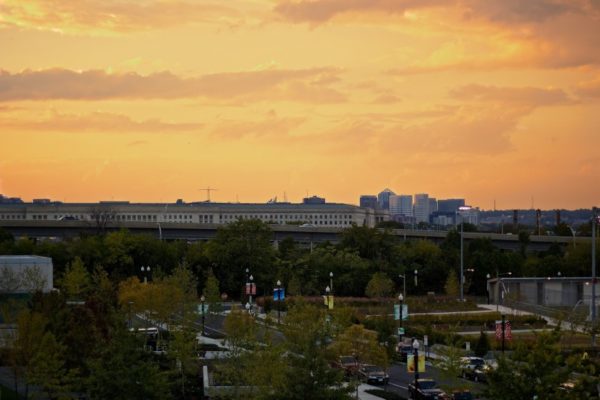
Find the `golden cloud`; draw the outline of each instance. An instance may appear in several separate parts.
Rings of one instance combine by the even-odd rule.
[[[183,24],[214,23],[227,18],[239,20],[243,18],[243,14],[230,7],[224,6],[224,2],[206,1],[202,2],[194,1],[126,0],[82,0],[74,1],[52,0],[5,0],[0,5],[0,25],[64,31],[81,31],[89,33],[95,30],[101,32],[146,30],[178,26]]]
[[[69,132],[130,133],[134,132],[151,133],[162,133],[185,132],[195,131],[202,128],[204,124],[198,123],[166,122],[156,119],[148,119],[140,121],[136,121],[125,115],[99,112],[95,112],[88,114],[81,115],[54,113],[47,117],[35,120],[30,118],[26,119],[0,119],[0,125],[4,130],[8,129],[30,131]]]
[[[110,74],[100,70],[94,70],[79,72],[63,69],[51,69],[35,71],[29,70],[14,74],[6,71],[0,71],[0,101],[64,99],[73,100],[100,100],[120,98],[131,99],[164,99],[202,97],[230,101],[234,99],[251,101],[273,99],[306,102],[341,102],[345,100],[345,95],[320,83],[320,78],[339,74],[338,70],[331,68],[315,68],[291,70],[267,70],[211,74],[193,78],[183,78],[169,72],[141,75],[136,73]]]

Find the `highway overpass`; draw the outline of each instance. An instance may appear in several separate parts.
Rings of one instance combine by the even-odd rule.
[[[42,239],[63,239],[114,231],[125,229],[135,234],[145,234],[166,240],[185,240],[190,241],[209,240],[215,236],[218,228],[224,226],[219,224],[169,223],[145,222],[131,221],[111,222],[102,228],[89,221],[69,220],[58,221],[54,220],[30,221],[20,221],[0,221],[0,227],[9,232],[16,237],[26,237]],[[338,243],[341,237],[342,228],[330,227],[302,227],[294,225],[270,225],[273,233],[273,241],[280,241],[289,237],[300,243],[308,246],[325,242]],[[566,245],[570,243],[591,243],[591,238],[582,237],[536,236],[532,235],[527,248],[531,251],[539,251],[546,250],[552,244]],[[490,238],[497,248],[508,250],[516,250],[520,248],[520,243],[517,235],[489,233],[482,233],[464,232],[465,242],[480,238]],[[449,231],[399,229],[390,231],[401,240],[415,240],[424,239],[438,243],[443,242]]]

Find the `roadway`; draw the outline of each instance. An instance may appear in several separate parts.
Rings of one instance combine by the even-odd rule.
[[[77,237],[83,234],[95,234],[115,231],[126,229],[135,234],[145,234],[168,240],[186,240],[190,241],[207,240],[214,238],[219,228],[225,226],[221,224],[204,224],[192,223],[188,224],[127,221],[111,222],[101,229],[89,221],[71,220],[67,221],[49,220],[32,221],[28,220],[1,220],[0,227],[17,237],[24,236],[32,238],[64,238]],[[302,227],[294,225],[270,225],[272,232],[272,239],[275,243],[290,237],[299,243],[307,245],[327,242],[336,243],[340,241],[343,228],[325,227]],[[483,232],[464,232],[464,238],[466,242],[476,239],[489,238],[498,248],[508,250],[518,250],[521,246],[518,235],[514,235]],[[539,236],[530,235],[527,249],[537,251],[546,250],[553,244],[566,245],[570,243],[591,243],[591,237]],[[446,238],[448,231],[438,230],[393,229],[390,233],[402,240],[415,240],[424,239],[439,243]]]

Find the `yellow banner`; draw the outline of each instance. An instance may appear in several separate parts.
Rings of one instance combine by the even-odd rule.
[[[415,368],[414,355],[410,354],[407,357],[407,372],[409,373],[413,373],[415,372]],[[425,355],[419,354],[418,359],[418,372],[421,373],[421,372],[425,372]]]
[[[333,309],[334,307],[334,296],[332,295],[324,295],[323,297],[324,301],[324,305],[328,306],[328,309]]]

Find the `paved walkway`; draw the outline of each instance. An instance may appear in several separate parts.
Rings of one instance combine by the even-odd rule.
[[[361,400],[380,400],[383,398],[367,393],[366,394],[366,390],[373,390],[373,389],[377,390],[377,389],[381,390],[383,388],[365,384],[360,384],[358,388],[358,398]]]

